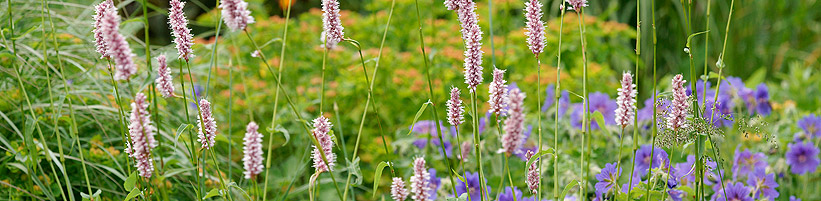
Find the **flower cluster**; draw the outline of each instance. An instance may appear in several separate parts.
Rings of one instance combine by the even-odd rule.
[[[325,43],[326,48],[330,49],[335,48],[337,44],[343,40],[344,36],[344,27],[342,27],[341,22],[339,11],[339,4],[340,4],[338,0],[322,0],[323,22],[323,30],[324,35],[323,40]]]
[[[111,9],[115,9],[112,0],[106,0],[95,6],[95,14],[93,17],[94,22],[93,23],[93,33],[96,50],[100,55],[101,53],[101,58],[109,57],[107,53],[107,48],[106,41],[104,38],[102,29],[103,23],[103,19],[105,15],[107,10]]]
[[[525,118],[524,109],[524,103],[525,93],[516,88],[508,92],[509,102],[508,117],[504,123],[504,133],[501,138],[502,146],[502,152],[509,154],[513,154],[519,151],[519,149],[522,144],[524,138],[523,134],[524,130],[524,122]]]
[[[534,158],[531,165],[527,167],[526,180],[526,184],[527,184],[530,191],[530,192],[535,194],[538,193],[538,189],[540,178],[540,174],[538,164],[539,157],[535,159]],[[535,153],[532,151],[527,150],[526,157],[529,161],[530,160],[534,157]]]
[[[157,69],[158,77],[155,81],[158,91],[161,93],[162,97],[167,98],[172,96],[174,89],[172,78],[170,70],[167,65],[166,55],[161,55],[157,57],[158,68]]]
[[[199,128],[198,137],[198,142],[202,143],[201,147],[205,149],[210,149],[215,145],[215,141],[217,133],[217,126],[214,118],[212,112],[211,103],[205,99],[201,99],[199,103],[199,107],[200,113],[198,116],[198,124]]]
[[[150,178],[154,170],[153,161],[151,154],[151,150],[157,146],[155,139],[156,128],[151,123],[150,113],[147,109],[149,104],[146,100],[146,96],[142,93],[137,93],[131,105],[132,110],[128,127],[131,140],[131,143],[127,144],[125,152],[134,159],[135,166],[139,172],[139,175],[145,178]]]
[[[489,98],[488,102],[490,106],[489,112],[498,115],[502,115],[504,109],[507,105],[508,101],[506,80],[505,82],[504,77],[505,70],[497,69],[493,69],[493,79],[489,86]]]
[[[587,1],[588,0],[565,0],[566,3],[569,4],[567,8],[569,10],[574,10],[577,12],[581,12],[581,9],[588,6]]]
[[[462,105],[462,101],[460,98],[460,93],[459,89],[455,87],[451,87],[450,98],[446,104],[448,109],[447,116],[448,122],[452,125],[457,127],[464,122],[464,118],[463,114],[464,112],[464,108]]]
[[[410,179],[411,187],[412,199],[416,201],[427,201],[432,200],[430,192],[431,177],[430,173],[426,170],[426,162],[423,157],[419,157],[414,160],[413,165],[413,175]]]
[[[192,53],[193,37],[188,26],[188,21],[184,14],[183,10],[185,3],[178,0],[172,0],[169,2],[170,6],[169,11],[168,22],[171,28],[174,39],[175,46],[178,51],[178,59],[184,59],[187,61],[193,56]]]
[[[391,198],[396,201],[403,201],[405,200],[409,193],[405,187],[405,183],[402,178],[398,177],[394,177],[392,181],[391,190]]]
[[[629,73],[623,73],[623,77],[621,83],[621,88],[618,89],[618,95],[617,99],[618,109],[615,110],[615,120],[617,125],[624,127],[631,124],[634,117],[634,112],[636,109],[636,101],[637,91],[635,90],[636,86],[633,82],[633,76]]]
[[[465,44],[464,74],[466,83],[471,93],[475,92],[477,87],[483,80],[482,73],[483,69],[482,64],[482,56],[483,52],[481,49],[482,31],[478,24],[478,16],[476,12],[476,4],[471,0],[448,0],[444,2],[448,10],[455,10],[458,16],[461,26],[462,39],[464,40]]]
[[[601,123],[593,119],[590,123],[591,129],[595,130],[605,126],[606,125],[614,125],[615,123],[616,109],[619,107],[616,101],[611,99],[608,95],[600,92],[596,92],[589,95],[588,99],[590,99],[589,104],[589,112],[592,113],[596,111],[602,113],[605,122]],[[584,103],[576,103],[572,105],[572,111],[570,115],[571,125],[578,129],[582,128],[583,121]]]
[[[243,163],[245,171],[243,173],[246,179],[250,179],[261,173],[264,167],[262,154],[263,154],[262,147],[262,134],[258,132],[259,126],[254,122],[250,122],[246,127],[246,133],[244,138]]]
[[[424,149],[428,144],[428,142],[434,146],[436,151],[440,152],[440,155],[445,155],[448,157],[452,157],[452,150],[453,146],[449,140],[448,136],[452,137],[456,137],[456,127],[452,126],[448,128],[440,121],[439,124],[440,126],[438,131],[436,128],[436,122],[429,120],[418,121],[411,129],[411,132],[420,135],[422,135],[411,143],[420,149]],[[442,138],[444,142],[440,141],[439,136],[439,131],[440,129],[443,135]],[[441,153],[443,149],[438,146],[444,146],[445,154]],[[430,139],[426,135],[429,135]]]
[[[315,168],[317,172],[326,172],[333,171],[333,167],[335,166],[336,156],[333,150],[334,142],[330,133],[332,125],[330,121],[322,115],[313,120],[313,125],[314,129],[311,130],[312,135],[317,141],[321,147],[321,150],[313,144],[312,156]],[[323,160],[322,156],[324,153],[325,160]]]
[[[541,20],[543,14],[542,11],[542,3],[538,0],[531,0],[525,3],[524,15],[527,21],[525,27],[527,39],[528,46],[533,54],[538,55],[543,51],[545,39],[545,29],[544,24]]]
[[[113,58],[115,65],[114,80],[127,80],[137,72],[137,67],[132,58],[136,55],[133,54],[125,37],[119,33],[119,26],[121,18],[117,12],[117,9],[113,5],[105,10],[100,18],[99,28],[98,30],[103,39],[102,46],[97,46],[106,48],[106,53],[102,56]]]
[[[687,127],[686,117],[690,104],[686,95],[684,86],[683,86],[686,82],[681,74],[677,74],[672,80],[672,86],[673,100],[672,100],[667,123],[668,127],[674,130]]]
[[[254,17],[250,16],[251,12],[247,8],[248,4],[243,0],[221,0],[219,8],[222,10],[222,17],[224,22],[228,27],[234,31],[240,30],[244,30],[248,24],[251,24],[255,22]]]

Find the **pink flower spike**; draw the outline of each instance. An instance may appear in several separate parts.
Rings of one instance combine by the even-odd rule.
[[[244,170],[245,168],[244,174],[246,179],[250,179],[261,173],[264,167],[262,154],[263,154],[262,147],[262,134],[258,132],[259,126],[254,122],[250,122],[246,127],[246,133],[244,139],[244,149],[243,151],[244,155],[243,159]]]
[[[488,102],[490,106],[489,112],[494,113],[498,115],[502,115],[502,113],[508,101],[507,92],[507,87],[505,79],[504,81],[504,76],[505,70],[496,69],[493,70],[493,79],[489,86],[489,98]]]
[[[332,126],[331,122],[325,117],[320,115],[319,117],[313,120],[313,125],[314,129],[311,131],[313,135],[321,146],[321,150],[324,154],[327,161],[323,160],[322,156],[318,147],[311,145],[313,146],[312,155],[314,166],[316,172],[327,172],[332,171],[335,164],[336,156],[333,152],[334,143],[332,138],[329,134]]]
[[[175,46],[178,51],[178,59],[184,59],[187,61],[193,56],[192,52],[193,38],[189,28],[187,27],[188,21],[184,14],[183,7],[184,9],[185,2],[181,2],[180,0],[172,0],[168,3],[170,4],[169,13],[169,20],[168,22],[171,28],[174,39]]]
[[[405,187],[405,183],[402,178],[398,177],[394,177],[392,180],[391,191],[391,198],[396,201],[404,201],[408,195],[409,193]]]
[[[210,102],[205,99],[201,99],[199,103],[200,111],[198,122],[199,128],[198,136],[198,140],[202,145],[201,147],[205,149],[209,149],[215,145],[215,140],[217,133],[217,126],[214,118],[212,114],[212,110]]]
[[[539,0],[531,0],[525,3],[526,7],[524,10],[525,12],[526,23],[525,28],[526,32],[527,40],[528,45],[533,54],[538,55],[543,51],[545,40],[545,29],[544,24],[541,20],[543,14],[542,11],[542,5]]]
[[[92,31],[93,33],[96,51],[101,54],[101,58],[105,58],[109,56],[107,52],[107,46],[103,34],[105,33],[102,31],[103,21],[104,16],[107,10],[112,9],[116,9],[113,4],[111,0],[106,0],[95,6],[95,14],[93,17],[94,21],[93,25],[94,29]]]
[[[250,16],[251,12],[247,9],[248,4],[243,0],[221,0],[219,8],[222,9],[222,14],[224,23],[233,31],[244,30],[248,24],[255,23],[254,17]]]
[[[622,79],[621,84],[621,88],[617,89],[618,93],[617,101],[618,107],[615,111],[615,120],[618,125],[624,127],[633,123],[634,113],[636,109],[636,97],[637,95],[636,86],[633,82],[633,77],[629,72],[625,72]]]
[[[151,124],[150,115],[147,109],[149,104],[146,100],[146,96],[142,93],[137,93],[131,105],[132,109],[128,125],[131,142],[126,146],[126,151],[135,161],[135,166],[139,172],[139,175],[145,178],[150,178],[154,170],[153,161],[150,151],[158,145],[154,138],[156,128]]]
[[[172,81],[172,77],[170,73],[170,70],[167,65],[166,56],[161,54],[157,59],[158,66],[157,70],[158,72],[158,78],[154,81],[157,85],[158,91],[161,93],[162,97],[167,98],[172,96],[174,88]]]
[[[120,16],[113,7],[106,10],[101,20],[101,30],[105,45],[107,49],[106,54],[114,60],[115,64],[115,71],[114,78],[116,81],[123,80],[127,80],[137,72],[137,67],[131,58],[135,56],[135,54],[133,54],[125,37],[119,33]]]
[[[459,89],[455,87],[451,87],[450,98],[446,103],[448,110],[447,117],[450,124],[457,127],[465,120],[463,115],[464,111],[464,107],[462,105],[462,101],[460,98],[460,93]]]
[[[540,174],[539,170],[538,165],[539,158],[533,159],[531,158],[534,157],[535,153],[529,150],[528,150],[526,154],[526,158],[529,160],[533,160],[530,166],[528,166],[526,177],[526,183],[531,192],[532,193],[536,194],[538,191],[539,182],[540,178]]]
[[[417,157],[413,163],[413,169],[414,175],[410,179],[411,187],[412,199],[416,201],[430,201],[430,174],[426,167],[426,160],[422,157]]]
[[[504,129],[505,133],[501,136],[502,147],[502,151],[507,154],[515,154],[522,150],[519,150],[524,138],[524,122],[525,118],[524,109],[524,98],[527,96],[517,88],[514,88],[508,93],[509,101],[508,117],[505,121]]]
[[[326,48],[333,49],[339,42],[343,40],[344,36],[344,27],[342,27],[341,22],[339,11],[339,6],[340,4],[338,0],[322,0],[323,21],[324,39]]]
[[[460,0],[457,12],[461,27],[462,37],[465,42],[465,49],[464,70],[465,82],[468,86],[469,91],[473,94],[476,90],[476,87],[483,82],[482,71],[483,71],[482,62],[483,51],[481,50],[482,32],[478,24],[478,16],[475,10],[477,5],[471,0]]]
[[[686,82],[681,74],[677,74],[672,80],[672,88],[673,98],[667,120],[667,126],[675,130],[679,128],[687,128],[686,117],[688,110],[690,106],[687,100],[688,99],[684,85]]]
[[[587,0],[565,0],[566,3],[570,5],[566,8],[569,10],[575,10],[577,13],[580,12],[583,7],[588,7]]]

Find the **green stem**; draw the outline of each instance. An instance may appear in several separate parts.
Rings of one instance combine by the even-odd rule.
[[[559,145],[558,147],[559,136],[558,132],[559,128],[558,124],[559,120],[560,107],[561,107],[559,102],[561,85],[560,84],[561,64],[562,42],[564,16],[565,10],[564,6],[561,6],[560,22],[559,37],[558,46],[557,65],[556,69],[557,73],[556,80],[556,89],[554,92],[554,100],[556,100],[556,110],[554,124],[554,146],[555,154],[553,154],[554,160],[554,184],[553,186],[554,200],[559,200],[559,170]],[[562,5],[564,5],[564,1],[559,0]]]
[[[542,150],[542,124],[541,126],[542,120],[541,121],[542,113],[542,100],[541,96],[542,92],[541,87],[541,67],[540,63],[539,54],[535,55],[537,62],[537,104],[537,112],[538,126],[537,130],[538,134],[538,141],[539,145],[536,154]],[[542,188],[541,181],[542,181],[541,176],[539,176],[538,182],[537,199],[541,200],[542,195],[541,186]],[[538,169],[537,171],[539,175],[541,175],[542,163],[540,159],[537,163]],[[557,79],[558,81],[558,76]]]
[[[589,142],[591,133],[590,132],[590,127],[592,124],[589,118],[589,106],[588,91],[587,87],[588,83],[588,75],[586,52],[586,47],[584,35],[584,15],[583,8],[575,8],[580,11],[576,13],[579,15],[579,25],[582,51],[583,69],[583,96],[584,94],[583,120],[582,124],[584,129],[582,154],[581,161],[583,166],[586,157],[584,156],[585,154],[589,156]],[[583,175],[584,181],[582,187],[582,193],[583,197],[587,195],[587,191],[589,168],[589,163],[587,167],[583,169]],[[585,146],[588,146],[585,153]]]
[[[214,153],[214,147],[211,147],[209,150],[212,156],[212,162],[213,162],[215,167],[216,167],[217,172],[216,173],[219,179],[221,185],[224,192],[222,195],[223,197],[223,199],[233,200],[233,199],[228,188],[227,188],[223,179],[222,174],[219,167],[219,164],[216,159],[216,155]]]
[[[198,185],[195,192],[199,200],[203,200],[201,194],[203,189],[200,181],[199,172],[199,167],[198,152],[195,147],[193,131],[193,128],[188,129],[189,147],[188,151],[191,155],[191,163],[197,167],[194,170],[194,175]],[[190,116],[188,108],[188,99],[184,85],[184,70],[182,64],[182,59],[177,62],[180,66],[179,76],[181,87],[183,101],[182,105],[183,105],[186,117],[187,126],[192,125]],[[192,90],[193,95],[197,95],[193,91],[193,80],[190,80],[191,84]],[[188,63],[187,59],[185,63]],[[193,101],[196,103],[196,100]]]

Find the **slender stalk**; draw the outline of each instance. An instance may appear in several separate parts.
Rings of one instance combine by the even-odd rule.
[[[481,140],[480,136],[478,132],[478,118],[477,101],[477,96],[475,92],[471,92],[471,101],[473,116],[472,114],[473,120],[474,148],[476,151],[476,159],[478,163],[479,169],[480,196],[480,201],[489,200],[489,192],[487,191],[487,187],[485,182],[485,178],[483,172],[483,168],[481,156]]]
[[[559,37],[558,45],[557,66],[556,86],[556,90],[554,92],[554,99],[556,103],[556,109],[554,125],[554,146],[555,154],[553,154],[554,160],[554,187],[553,185],[554,200],[559,200],[559,170],[559,148],[558,144],[559,138],[558,132],[559,128],[558,123],[559,122],[560,104],[559,102],[561,85],[560,79],[561,69],[562,38],[563,32],[563,20],[565,12],[565,7],[566,6],[561,6],[560,22]],[[564,1],[558,0],[559,1],[564,5]]]
[[[542,150],[542,125],[541,127],[542,119],[541,121],[542,113],[542,103],[541,92],[542,94],[541,85],[541,67],[540,63],[539,54],[535,55],[537,62],[537,108],[538,108],[537,112],[538,126],[537,130],[538,134],[538,142],[539,144],[537,153]],[[540,175],[537,186],[538,186],[537,194],[538,200],[541,200],[542,191],[541,190],[542,185],[541,184],[541,180],[542,180]],[[542,160],[537,161],[538,170],[538,174],[541,175]]]
[[[215,167],[216,167],[217,172],[216,173],[220,181],[223,191],[226,191],[222,195],[225,200],[227,196],[228,201],[229,200],[233,200],[233,199],[228,188],[227,188],[222,176],[222,172],[220,171],[219,164],[216,159],[216,154],[215,156],[214,150],[215,148],[211,147],[213,148],[209,149],[210,152],[212,156],[212,162],[213,162]]]
[[[206,82],[205,91],[204,93],[206,97],[210,93],[210,89],[211,71],[217,66],[219,57],[217,56],[219,48],[218,44],[220,36],[222,23],[222,17],[221,12],[216,12],[216,16],[214,17],[216,30],[215,31],[214,42],[214,46],[211,53],[210,64],[208,71],[208,74]],[[214,0],[215,4],[214,8],[219,8],[221,0]]]
[[[326,64],[328,49],[327,43],[328,37],[326,33],[325,40],[324,39],[325,43],[323,50],[323,59],[321,71],[321,84],[320,89],[321,87],[320,94],[320,108],[319,106],[320,116],[322,113],[324,108],[325,90],[325,84]]]
[[[391,7],[389,12],[388,17],[383,34],[379,50],[372,77],[376,80],[376,74],[378,71],[381,62],[381,58],[383,51],[384,45],[390,24],[395,5],[396,0],[391,0]],[[388,150],[387,142],[384,136],[384,132],[382,132],[382,127],[380,118],[376,118],[380,128],[380,136],[382,140],[384,149],[389,158],[388,159],[388,167],[390,168],[392,177],[396,176],[393,164],[390,160],[393,158],[392,155],[394,153]],[[378,105],[374,98],[374,105],[372,106],[374,110],[376,115],[379,116]],[[373,94],[372,90],[374,82],[371,82],[369,88],[370,92],[369,93]],[[457,135],[458,137],[458,130]],[[361,53],[361,47],[360,50]]]
[[[489,26],[488,24],[489,36],[490,46],[491,58],[491,62],[492,66],[496,66],[494,42],[493,20],[493,1],[489,0],[488,3],[488,18]]]
[[[285,57],[285,51],[287,43],[287,36],[290,19],[291,9],[291,5],[293,0],[288,0],[288,7],[285,13],[286,17],[282,37],[282,44],[280,54],[280,59],[277,71],[277,79],[281,79],[282,73]],[[271,162],[273,146],[273,137],[274,132],[270,132],[269,138],[267,147],[268,147],[266,159],[266,163],[265,178],[263,183],[263,187],[262,200],[267,200],[267,193],[269,176],[269,172],[271,168]],[[278,106],[280,87],[278,82],[275,91],[273,108],[272,119],[270,126],[272,128],[276,128],[277,115],[278,111]],[[271,129],[272,131],[275,129]]]
[[[50,71],[49,70],[49,66],[47,46],[47,41],[46,24],[45,15],[41,16],[41,17],[42,34],[43,52],[43,57],[42,61],[44,66],[44,71],[46,75],[47,79],[47,89],[49,97],[49,106],[54,113],[54,106],[52,92]],[[44,149],[48,149],[44,152],[46,157],[51,161],[52,157],[52,153],[48,147],[44,136],[41,128],[39,124],[39,121],[35,121],[36,128],[37,130]],[[49,165],[57,184],[63,199],[66,199],[66,193],[62,186],[62,182],[61,182],[53,163],[49,161]],[[34,116],[30,102],[28,99],[28,95],[24,93],[27,101],[30,113],[34,119],[38,118]],[[41,8],[43,9],[40,14],[45,14],[47,1],[43,0],[41,3]],[[54,121],[54,129],[56,132],[58,126],[56,118],[52,117]],[[18,83],[20,81],[20,77],[18,72],[18,79]]]
[[[514,188],[515,186],[512,179],[509,166],[509,162],[508,160],[509,156],[506,154],[504,155],[505,165],[505,170],[507,173],[508,178],[512,194],[513,200],[516,201],[517,201],[516,197],[516,193]],[[504,189],[500,189],[500,192],[504,192]]]
[[[583,140],[583,144],[581,162],[583,167],[583,165],[586,157],[583,155],[587,154],[589,159],[590,146],[589,146],[590,134],[591,136],[590,129],[591,123],[589,117],[589,106],[588,91],[587,87],[588,83],[588,72],[586,53],[586,47],[584,33],[584,11],[583,7],[581,8],[575,8],[581,11],[576,13],[579,15],[579,25],[582,51],[583,69],[583,93],[584,97],[583,108],[583,121],[582,123],[584,131]],[[587,184],[588,186],[589,163],[587,167],[583,169],[583,175],[584,181],[582,187],[582,197],[586,196],[588,189]],[[585,146],[587,146],[587,153],[584,152]],[[604,126],[603,121],[600,125]]]
[[[152,80],[153,67],[151,61],[150,42],[149,31],[148,12],[147,10],[148,4],[147,0],[143,0],[142,5],[144,29],[145,57],[145,63],[149,70],[147,73],[148,80]],[[152,115],[156,124],[158,131],[162,130],[162,126],[161,117],[158,112],[159,112],[158,103],[156,95],[156,87],[155,82],[151,82],[150,86],[148,88],[148,94],[153,104],[152,108],[150,109],[153,114]],[[158,172],[162,172],[164,165],[163,157],[158,157],[161,165]],[[157,142],[159,143],[157,150],[161,150],[163,146],[162,145],[162,138],[158,138]],[[167,188],[160,188],[160,190],[164,192]]]

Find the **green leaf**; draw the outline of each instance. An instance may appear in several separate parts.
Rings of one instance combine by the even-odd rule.
[[[287,145],[290,139],[290,135],[289,131],[280,125],[279,126],[278,124],[274,130],[279,132],[282,133],[285,138],[285,142],[281,145],[283,146]]]
[[[125,201],[129,201],[134,198],[138,196],[140,191],[136,188],[133,188],[129,193],[124,200]]]
[[[375,172],[374,177],[374,182],[373,191],[372,189],[373,195],[371,195],[375,198],[378,186],[379,186],[382,172],[385,167],[389,166],[389,163],[385,162],[386,161],[381,161],[378,165]]]
[[[125,181],[124,183],[124,187],[126,190],[130,190],[135,188],[135,186],[137,179],[137,172],[135,171],[133,171]]]
[[[571,182],[567,184],[561,194],[560,199],[564,199],[565,198],[567,194],[570,190],[571,189],[577,185],[578,185],[578,181],[574,180],[571,181]]]
[[[467,196],[468,194],[466,193],[461,194],[458,198],[456,197],[450,197],[445,200],[449,201],[465,201],[467,200]]]
[[[211,189],[203,198],[203,199],[207,199],[212,197],[220,195],[220,190],[217,188],[213,188],[215,189]]]
[[[190,124],[183,123],[177,128],[175,136],[175,141],[179,141],[178,140],[181,135],[190,125]]]
[[[349,163],[348,169],[355,178],[352,184],[351,182],[352,187],[353,186],[358,186],[362,184],[362,174],[359,163],[360,163],[360,158],[356,157],[353,162],[352,162],[347,159],[345,160]]]
[[[599,126],[601,128],[604,130],[606,130],[605,127],[605,123],[603,115],[600,111],[595,111],[592,115],[592,116]]]
[[[689,48],[690,46],[691,39],[695,36],[702,34],[708,33],[709,31],[708,29],[707,31],[697,32],[699,33],[694,33],[688,36],[686,46],[687,47]]]
[[[526,163],[526,169],[531,166],[534,161],[535,163],[535,159],[540,158],[545,155],[554,153],[554,150],[551,148],[549,148],[538,152],[533,155],[533,157],[529,158]]]
[[[427,101],[429,102],[424,103],[418,111],[415,116],[411,126],[410,130],[409,130],[407,135],[411,135],[410,134],[419,118],[422,114],[428,105],[433,103],[429,100]]]

